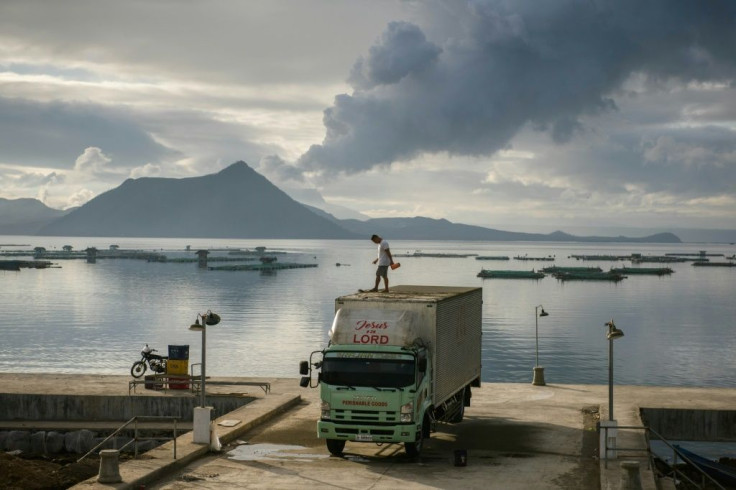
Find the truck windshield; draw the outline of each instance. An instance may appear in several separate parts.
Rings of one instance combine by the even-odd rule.
[[[415,380],[414,359],[389,359],[341,358],[327,357],[323,359],[321,381],[331,385],[341,385],[367,387],[382,387],[399,388],[413,385]]]

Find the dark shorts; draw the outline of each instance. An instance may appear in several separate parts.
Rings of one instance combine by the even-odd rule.
[[[380,266],[380,264],[377,268],[376,272],[376,276],[379,277],[387,277],[388,269],[389,266]]]

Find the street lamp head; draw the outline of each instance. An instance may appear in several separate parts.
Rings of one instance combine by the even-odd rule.
[[[205,323],[209,326],[216,325],[221,321],[221,317],[219,315],[208,310],[208,312],[202,317]]]
[[[542,307],[540,314],[539,312],[539,317],[544,317],[549,316],[549,312],[548,314]]]
[[[202,331],[204,328],[204,326],[199,323],[199,316],[198,316],[194,324],[190,325],[189,330],[196,331]]]
[[[612,318],[610,321],[603,324],[608,327],[607,338],[609,340],[613,340],[624,336],[623,331],[617,328],[614,322]]]

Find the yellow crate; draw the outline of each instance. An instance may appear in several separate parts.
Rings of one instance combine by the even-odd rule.
[[[167,374],[184,375],[188,374],[188,360],[167,360]]]

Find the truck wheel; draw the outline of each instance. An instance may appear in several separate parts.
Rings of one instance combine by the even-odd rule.
[[[459,401],[459,409],[453,416],[449,421],[449,422],[453,424],[462,422],[464,417],[465,401],[467,387],[464,387],[462,391],[460,392],[458,397]]]
[[[421,452],[424,442],[425,434],[429,434],[430,421],[428,416],[426,413],[423,419],[422,430],[419,432],[417,441],[412,442],[408,442],[404,443],[405,451],[408,456],[414,458],[419,456]]]
[[[326,439],[326,444],[328,449],[331,454],[337,456],[342,456],[346,441],[344,440]]]
[[[418,457],[421,451],[423,444],[423,436],[420,431],[418,439],[414,442],[405,442],[404,444],[406,455],[413,458]]]

